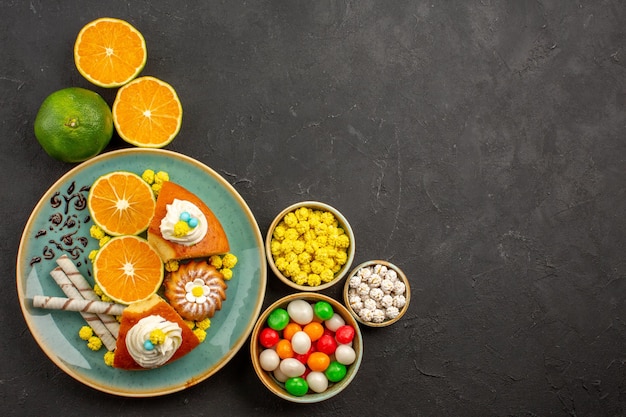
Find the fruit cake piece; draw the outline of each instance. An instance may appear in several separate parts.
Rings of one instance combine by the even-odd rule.
[[[195,195],[180,185],[168,181],[163,183],[157,199],[155,213],[148,228],[148,240],[159,254],[164,263],[173,260],[178,260],[207,257],[213,255],[228,253],[230,248],[227,236],[220,222],[206,204]]]
[[[143,301],[132,303],[123,310],[113,363],[114,368],[130,370],[152,369],[172,362],[186,355],[201,343],[200,341],[178,313],[163,299],[156,294]]]

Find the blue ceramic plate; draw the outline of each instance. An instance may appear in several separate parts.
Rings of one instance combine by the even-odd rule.
[[[234,188],[212,169],[189,157],[171,151],[133,148],[103,154],[76,167],[61,178],[49,189],[36,206],[29,219],[23,233],[17,259],[17,285],[19,301],[27,324],[34,338],[50,359],[65,372],[77,380],[100,391],[123,396],[140,397],[157,396],[181,390],[205,380],[224,366],[240,349],[250,334],[262,307],[267,278],[266,263],[261,235],[256,221],[248,206]],[[212,319],[205,341],[185,357],[158,369],[139,371],[122,371],[105,365],[103,359],[105,348],[95,352],[88,349],[85,342],[78,338],[78,331],[85,323],[79,313],[38,309],[32,306],[33,295],[65,296],[49,274],[56,265],[55,260],[64,253],[71,257],[84,276],[93,283],[88,256],[91,250],[97,248],[97,241],[89,236],[89,229],[92,224],[86,204],[89,186],[101,175],[118,170],[132,171],[140,175],[146,169],[169,172],[171,181],[178,183],[197,195],[208,205],[220,220],[228,236],[231,250],[238,258],[233,277],[228,283],[227,299]]]

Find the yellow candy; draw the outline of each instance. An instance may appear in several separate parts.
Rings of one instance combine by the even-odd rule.
[[[193,332],[199,340],[201,344],[206,338],[206,334],[207,335],[206,331],[200,328],[197,328],[193,330]]]
[[[104,362],[107,366],[111,366],[112,368],[114,361],[114,352],[108,351],[104,354]]]
[[[150,185],[154,183],[155,179],[155,173],[153,170],[149,169],[148,169],[144,171],[141,176],[144,181]]]
[[[83,326],[79,331],[79,336],[81,339],[86,341],[90,339],[93,335],[93,331],[91,327],[89,326]]]
[[[280,224],[278,224],[275,228],[273,234],[273,236],[276,240],[281,241],[284,239],[286,228],[284,225]]]
[[[174,229],[173,233],[175,237],[183,237],[188,234],[191,229],[188,223],[184,221],[180,220],[174,225]]]
[[[99,350],[102,346],[102,342],[100,338],[96,336],[93,336],[88,339],[87,347],[92,350],[95,351]]]
[[[233,275],[233,271],[229,268],[223,268],[219,271],[222,273],[224,279],[228,281],[228,280],[232,279]]]
[[[231,253],[227,253],[222,260],[224,269],[225,268],[232,268],[237,264],[238,260],[238,259],[235,255]]]
[[[206,318],[202,320],[195,323],[197,327],[203,330],[207,330],[210,326],[211,324],[211,320],[208,318]]]
[[[309,274],[308,277],[307,284],[310,286],[317,286],[321,284],[321,280],[322,281],[320,276],[316,274]]]
[[[283,220],[288,227],[290,228],[295,227],[298,222],[298,220],[295,214],[296,213],[291,212],[286,214]]]
[[[157,184],[161,184],[161,183],[169,181],[169,175],[167,172],[163,171],[159,171],[155,176],[154,181]]]
[[[90,236],[94,238],[95,239],[99,240],[105,237],[105,233],[104,232],[100,227],[96,225],[92,225],[90,228]]]

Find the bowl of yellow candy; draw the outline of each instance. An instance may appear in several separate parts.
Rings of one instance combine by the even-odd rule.
[[[340,281],[348,272],[354,258],[355,249],[354,234],[347,219],[336,209],[325,203],[313,201],[304,201],[288,206],[277,215],[269,227],[265,242],[268,264],[276,276],[287,285],[300,291],[318,291],[329,287]]]

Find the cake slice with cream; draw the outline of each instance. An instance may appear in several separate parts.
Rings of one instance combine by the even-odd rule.
[[[194,194],[178,184],[168,181],[163,183],[157,199],[155,213],[149,226],[147,236],[149,242],[160,256],[164,263],[173,260],[179,260],[206,257],[214,255],[227,253],[230,248],[227,236],[220,222],[207,205]]]
[[[123,310],[114,357],[113,367],[123,369],[130,370],[153,369],[167,364],[184,356],[199,345],[200,341],[194,333],[175,310],[164,300],[156,294],[145,300],[131,304]]]

